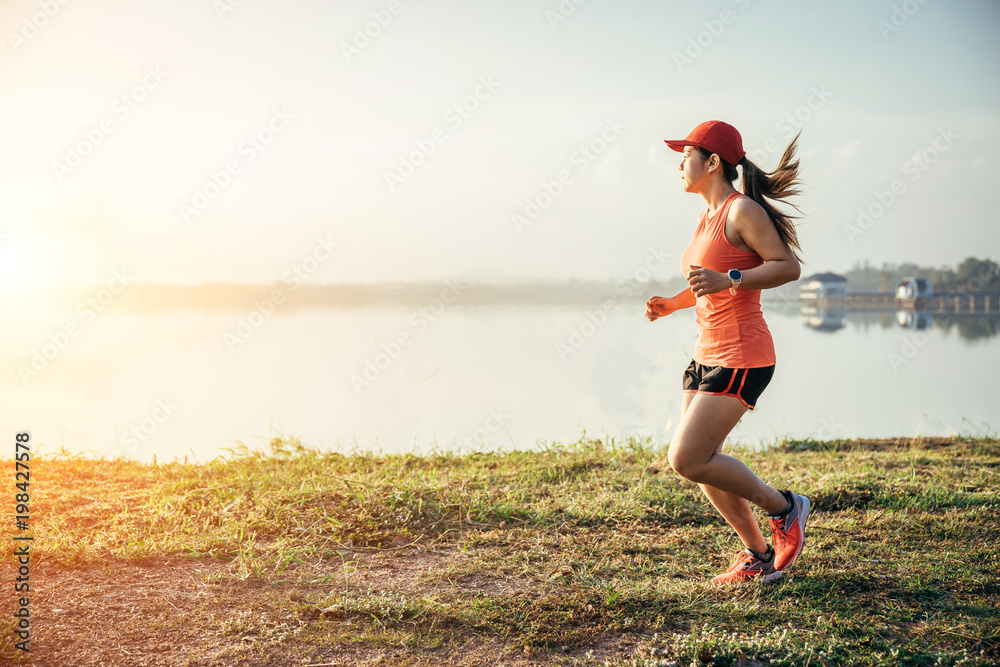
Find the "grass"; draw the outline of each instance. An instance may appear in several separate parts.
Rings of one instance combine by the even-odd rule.
[[[274,439],[266,453],[246,450],[203,464],[146,464],[58,457],[33,461],[32,512],[37,519],[34,557],[61,569],[96,567],[107,560],[142,562],[170,557],[226,564],[208,583],[256,582],[271,591],[290,586],[300,593],[274,604],[298,619],[296,623],[262,620],[250,589],[217,624],[220,636],[251,637],[247,650],[320,651],[330,647],[404,647],[396,664],[458,664],[488,644],[544,664],[619,665],[750,665],[986,665],[1000,662],[1000,442],[989,437],[884,441],[788,441],[766,450],[738,453],[763,479],[808,495],[813,502],[806,550],[781,583],[725,590],[708,583],[738,549],[738,541],[694,485],[657,466],[658,449],[647,440],[584,440],[531,452],[348,456],[305,449],[295,439]],[[410,575],[389,576],[395,567],[419,557],[433,559]]]

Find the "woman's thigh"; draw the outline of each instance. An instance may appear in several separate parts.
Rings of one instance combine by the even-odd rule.
[[[737,398],[729,395],[719,395],[686,393],[682,405],[682,418],[671,441],[669,453],[671,463],[679,462],[700,463],[706,462],[715,452],[720,451],[725,439],[747,410],[746,406]]]

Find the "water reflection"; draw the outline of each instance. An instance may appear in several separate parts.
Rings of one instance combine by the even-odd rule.
[[[832,332],[841,329],[846,325],[847,313],[846,309],[842,308],[818,308],[810,306],[804,306],[801,310],[801,314],[805,317],[805,325],[817,330]]]
[[[933,326],[941,328],[946,332],[954,329],[961,339],[969,341],[980,339],[988,339],[1000,334],[1000,316],[994,315],[956,314],[936,314],[928,316],[933,319]]]
[[[900,327],[911,330],[920,331],[937,328],[946,333],[954,329],[960,339],[968,341],[991,338],[1000,332],[1000,316],[993,314],[983,314],[965,313],[961,314],[947,313],[934,313],[927,311],[901,310],[896,313],[896,324]]]
[[[897,324],[902,327],[913,330],[924,330],[930,328],[933,324],[933,318],[930,312],[924,312],[908,310],[899,310],[896,315]]]
[[[945,333],[953,330],[962,341],[973,341],[987,339],[1000,335],[1000,313],[958,313],[936,312],[926,310],[904,309],[896,311],[879,311],[851,310],[841,307],[819,307],[812,305],[804,305],[798,310],[805,326],[820,332],[835,332],[843,330],[849,325],[866,331],[874,326],[881,329],[905,329],[913,331],[923,331],[931,329],[937,329]]]

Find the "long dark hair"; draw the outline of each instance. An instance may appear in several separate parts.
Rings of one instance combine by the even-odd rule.
[[[801,251],[796,229],[793,220],[798,217],[782,211],[775,207],[768,199],[783,201],[790,197],[800,194],[799,162],[795,155],[800,132],[792,140],[784,152],[777,167],[771,172],[764,171],[745,156],[738,163],[743,168],[742,186],[743,192],[761,206],[773,222],[782,241],[791,248],[794,255],[801,262],[797,249]],[[736,167],[720,157],[724,177],[732,183],[740,176]],[[712,155],[711,151],[698,147],[699,152],[706,159]],[[789,204],[798,211],[797,205]]]

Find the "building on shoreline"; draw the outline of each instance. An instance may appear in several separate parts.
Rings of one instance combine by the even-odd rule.
[[[897,299],[903,299],[926,298],[933,295],[933,288],[929,280],[925,278],[910,277],[906,277],[897,285],[896,292]]]
[[[825,272],[812,275],[804,279],[800,287],[800,298],[805,299],[834,298],[844,298],[847,293],[847,278],[843,276],[829,272]]]

